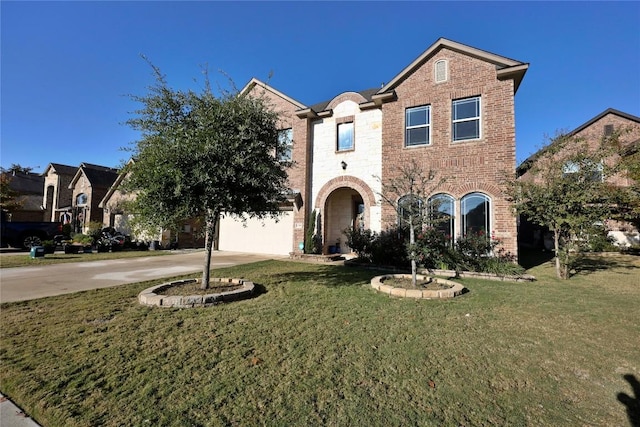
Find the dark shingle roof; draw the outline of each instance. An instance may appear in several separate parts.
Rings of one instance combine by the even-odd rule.
[[[324,111],[329,104],[335,97],[328,100],[315,104],[310,107],[313,111],[317,112]],[[374,88],[368,89],[362,91],[356,92],[364,97],[368,101],[372,101],[371,96],[378,92],[379,88]]]
[[[17,192],[22,195],[31,194],[35,194],[42,195],[44,191],[44,176],[37,174],[14,173],[6,172],[2,174],[10,177],[9,188]]]
[[[96,165],[86,163],[82,163],[80,167],[91,184],[93,186],[97,187],[108,188],[114,183],[118,176],[118,172],[117,169]]]
[[[76,173],[78,168],[73,166],[71,166],[55,163],[51,163],[50,166],[54,168],[58,175],[68,175],[72,176]]]

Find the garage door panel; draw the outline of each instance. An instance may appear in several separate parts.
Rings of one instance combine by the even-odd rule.
[[[263,220],[255,219],[248,219],[245,224],[240,221],[230,216],[224,216],[220,218],[219,247],[220,250],[244,252],[283,255],[287,255],[292,251],[293,239],[293,212],[284,212],[279,218],[278,222],[269,218]]]

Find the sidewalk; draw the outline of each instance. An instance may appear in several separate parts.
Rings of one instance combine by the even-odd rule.
[[[40,425],[33,420],[5,396],[0,393],[0,426],[5,427],[40,427]]]

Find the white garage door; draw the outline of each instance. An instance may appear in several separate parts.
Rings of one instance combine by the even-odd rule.
[[[220,220],[219,241],[219,250],[267,254],[287,255],[292,251],[293,237],[293,212],[282,212],[279,218],[278,222],[269,218],[263,220],[253,219],[248,220],[244,227],[242,222],[230,216],[222,216]]]

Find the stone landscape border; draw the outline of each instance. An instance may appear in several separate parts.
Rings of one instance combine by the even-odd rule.
[[[417,275],[417,279],[421,281],[427,280],[439,284],[450,285],[452,288],[438,290],[416,289],[408,289],[395,287],[384,284],[384,280],[393,278],[404,279],[411,279],[411,274],[386,274],[388,275],[376,276],[371,281],[371,287],[377,291],[392,296],[420,299],[442,299],[451,298],[463,294],[466,288],[462,285],[456,282],[450,280],[422,275]]]
[[[211,278],[209,282],[226,283],[233,285],[241,285],[240,289],[203,295],[172,296],[162,295],[163,291],[171,287],[191,283],[198,283],[200,279],[190,279],[175,281],[154,286],[146,289],[139,293],[138,300],[140,304],[150,306],[182,308],[205,307],[210,306],[224,302],[228,302],[246,299],[252,296],[255,289],[254,283],[243,279],[229,278]]]

